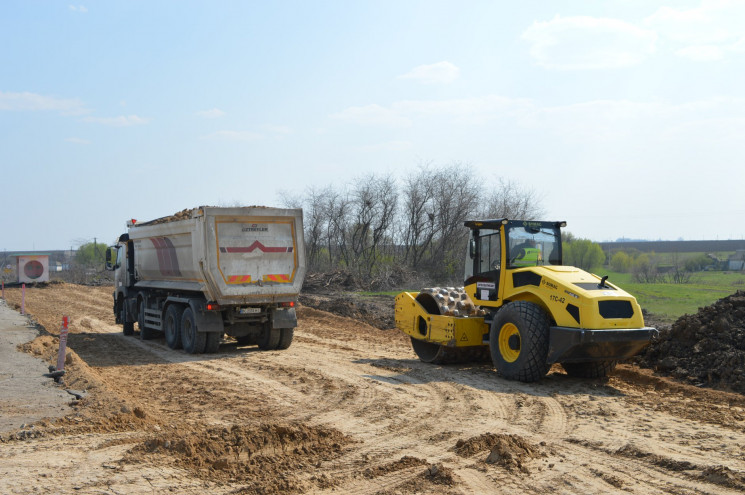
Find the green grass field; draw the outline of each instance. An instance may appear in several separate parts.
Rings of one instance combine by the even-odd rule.
[[[739,290],[745,290],[745,273],[739,272],[721,272],[717,271],[699,272],[692,275],[690,283],[684,284],[661,283],[649,284],[632,282],[631,274],[614,273],[601,270],[594,270],[597,275],[609,275],[609,281],[619,286],[636,297],[642,308],[666,321],[673,321],[685,314],[694,314],[702,307],[710,305],[722,298],[730,295]]]

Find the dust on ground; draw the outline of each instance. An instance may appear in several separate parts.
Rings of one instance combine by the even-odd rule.
[[[66,387],[83,392],[63,418],[38,422],[3,436],[0,447],[0,493],[148,493],[168,491],[183,493],[260,493],[449,494],[506,492],[525,493],[742,493],[745,462],[745,400],[744,395],[688,384],[630,364],[621,365],[608,380],[581,380],[568,377],[557,365],[541,383],[527,384],[503,380],[488,363],[436,366],[418,362],[406,337],[400,331],[380,329],[356,319],[301,305],[298,309],[299,326],[289,350],[263,352],[225,340],[218,354],[192,356],[168,348],[162,339],[147,341],[123,336],[111,313],[111,288],[53,284],[27,291],[26,309],[47,332],[24,348],[49,363],[56,361],[57,330],[63,313],[71,317]],[[6,289],[9,305],[19,303],[20,292]]]

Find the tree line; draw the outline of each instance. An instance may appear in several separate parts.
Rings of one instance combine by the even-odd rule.
[[[423,165],[400,181],[389,175],[372,173],[359,176],[346,186],[310,187],[300,194],[283,193],[283,202],[286,207],[303,207],[307,264],[310,271],[328,271],[342,269],[353,273],[361,285],[373,287],[396,286],[402,281],[415,279],[439,283],[462,283],[468,230],[464,225],[464,221],[479,218],[535,219],[543,214],[540,197],[536,192],[513,181],[495,176],[490,182],[470,172],[471,167],[467,163],[455,162],[446,166]]]

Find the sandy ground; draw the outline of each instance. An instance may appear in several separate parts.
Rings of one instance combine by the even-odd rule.
[[[379,330],[357,321],[302,307],[294,342],[288,350],[266,352],[225,342],[217,355],[192,356],[168,349],[163,340],[146,341],[124,336],[112,317],[110,289],[61,284],[29,290],[26,310],[54,335],[64,313],[71,317],[66,387],[88,392],[83,399],[72,401],[66,416],[4,434],[0,443],[0,493],[322,493],[383,494],[557,493],[732,494],[745,492],[745,398],[741,395],[704,389],[664,379],[633,366],[623,365],[607,380],[573,380],[557,370],[536,385],[501,380],[487,364],[436,366],[419,363],[401,332]],[[44,334],[25,346],[26,353],[53,362],[56,338]],[[21,299],[17,290],[5,290],[10,307]]]

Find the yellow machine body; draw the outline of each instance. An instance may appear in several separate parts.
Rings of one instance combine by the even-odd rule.
[[[471,231],[464,287],[459,289],[426,289],[421,292],[403,292],[396,297],[395,318],[397,327],[411,338],[415,351],[424,362],[445,362],[452,356],[476,356],[479,349],[489,350],[499,372],[506,376],[526,381],[538,379],[551,363],[559,362],[575,376],[604,376],[618,361],[638,354],[658,333],[656,329],[645,327],[641,308],[633,296],[598,276],[578,268],[562,264],[561,222],[539,222],[501,219],[465,222]]]

